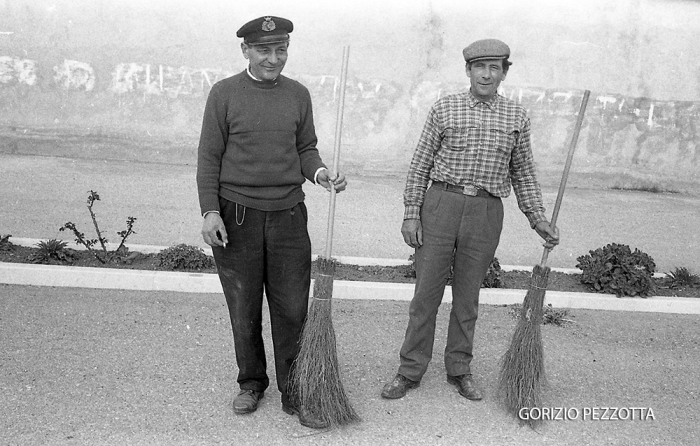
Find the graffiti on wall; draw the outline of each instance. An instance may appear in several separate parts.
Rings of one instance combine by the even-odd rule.
[[[63,64],[58,65],[53,68],[54,72],[53,80],[58,87],[67,90],[91,91],[95,88],[96,77],[93,69],[89,64],[82,62],[70,60],[64,60]]]
[[[398,83],[376,79],[361,79],[354,77],[349,77],[346,85],[345,100],[345,113],[344,118],[348,124],[347,127],[357,129],[354,133],[362,135],[375,134],[385,129],[385,123],[392,110],[399,105],[404,91]],[[287,74],[287,76],[300,82],[309,89],[316,110],[328,110],[333,117],[340,92],[340,77],[331,75],[319,75],[293,74]],[[348,135],[350,143],[355,138],[353,133]]]
[[[584,129],[588,155],[602,157],[609,161],[629,162],[633,164],[648,162],[662,153],[695,166],[700,162],[700,103],[685,101],[665,101],[609,94],[594,94],[588,106]],[[394,81],[351,77],[346,87],[346,115],[349,141],[361,147],[373,147],[372,141],[379,141],[383,144],[390,139],[403,139],[397,143],[410,152],[430,106],[443,95],[466,91],[467,83],[444,83],[432,81],[421,81],[407,88]],[[62,90],[91,92],[105,89],[121,96],[131,94],[165,96],[176,99],[182,97],[205,97],[216,82],[234,74],[225,70],[130,63],[117,64],[108,78],[100,83],[95,71],[87,62],[66,60],[53,68],[53,84]],[[526,107],[538,135],[553,135],[564,126],[567,132],[571,130],[583,91],[512,87],[502,85],[500,93]],[[286,73],[288,77],[299,81],[309,89],[316,109],[324,111],[324,117],[337,105],[340,85],[339,76]],[[37,62],[32,60],[0,56],[0,88],[18,85],[34,86],[38,83]],[[545,147],[551,143],[545,136],[541,142]]]
[[[193,96],[204,96],[214,83],[231,75],[232,73],[219,70],[190,68],[186,67],[174,67],[162,65],[139,64],[133,63],[122,63],[117,65],[113,73],[110,89],[117,93],[139,92],[146,94],[164,94],[174,98],[182,95]]]
[[[173,98],[182,96],[201,97],[206,96],[210,88],[219,81],[236,73],[210,69],[198,69],[186,67],[173,67],[161,65],[147,65],[132,63],[121,63],[115,68],[110,89],[117,93],[127,93],[134,92],[157,95],[165,94]],[[375,79],[355,79],[348,82],[346,93],[347,110],[352,110],[347,119],[363,121],[358,124],[368,131],[381,129],[390,108],[396,105],[402,93],[400,85]],[[285,73],[285,75],[304,84],[309,90],[317,110],[335,106],[339,95],[340,77],[331,75],[316,75]]]
[[[32,60],[15,58],[4,56],[0,56],[0,85],[6,85],[10,86],[20,84],[28,85],[30,86],[35,85],[37,81],[36,66],[36,62]]]

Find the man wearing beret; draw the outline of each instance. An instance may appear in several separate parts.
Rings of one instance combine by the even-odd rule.
[[[255,411],[269,384],[262,333],[262,301],[265,293],[269,308],[277,386],[281,393],[282,407],[286,413],[297,414],[302,425],[315,428],[327,427],[309,415],[287,391],[289,371],[298,353],[301,331],[307,314],[310,282],[311,250],[302,184],[307,180],[341,192],[347,186],[344,174],[332,175],[319,157],[309,91],[299,83],[281,75],[287,59],[292,22],[281,17],[265,16],[248,22],[238,30],[243,55],[250,63],[245,71],[218,82],[211,89],[205,108],[198,152],[197,179],[199,201],[203,219],[202,234],[205,242],[211,246],[229,311],[233,334],[240,391],[232,402],[235,414],[247,414]]]
[[[447,382],[455,386],[460,395],[471,400],[481,400],[482,395],[472,376],[473,340],[478,311],[479,291],[499,242],[503,219],[502,198],[509,196],[512,185],[520,209],[526,216],[531,226],[545,241],[544,245],[551,250],[559,241],[558,229],[547,221],[534,165],[530,142],[530,121],[524,108],[498,94],[498,87],[505,78],[511,64],[509,47],[499,40],[487,39],[474,42],[463,50],[470,87],[469,91],[440,98],[431,108],[409,168],[404,195],[405,213],[401,231],[406,243],[415,249],[416,281],[414,296],[410,305],[408,326],[400,353],[400,365],[394,379],[384,386],[381,395],[388,399],[402,398],[409,389],[418,387],[432,357],[437,311],[442,299],[451,264],[454,260],[452,293],[453,298],[444,357]]]

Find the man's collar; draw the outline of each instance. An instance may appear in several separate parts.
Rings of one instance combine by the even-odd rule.
[[[268,81],[259,79],[254,76],[250,70],[250,66],[249,65],[246,69],[246,71],[249,77],[253,80],[257,82],[270,83],[276,83],[278,79],[278,78],[273,79],[275,80]]]
[[[250,70],[250,66],[249,65],[246,69],[246,71],[249,77],[254,80],[260,82],[262,82],[263,81],[259,79],[254,76]]]
[[[469,107],[471,108],[475,107],[479,103],[483,103],[492,109],[494,108],[499,99],[498,93],[494,94],[488,101],[484,101],[475,97],[471,91],[471,89],[469,89],[467,94]]]

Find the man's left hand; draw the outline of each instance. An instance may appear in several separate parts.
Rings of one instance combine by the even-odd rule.
[[[345,175],[339,172],[333,179],[331,172],[327,169],[322,169],[324,170],[320,170],[317,176],[317,182],[327,190],[330,191],[333,186],[336,192],[340,192],[346,189],[347,183]]]
[[[550,250],[559,244],[559,231],[557,227],[550,224],[550,222],[544,221],[536,224],[535,230],[545,241],[543,245],[546,248]]]

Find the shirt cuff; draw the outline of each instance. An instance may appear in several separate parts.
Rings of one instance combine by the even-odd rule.
[[[321,167],[317,169],[314,175],[314,183],[317,184],[318,184],[317,178],[319,173],[321,170],[326,169],[325,167]]]
[[[526,214],[526,216],[529,222],[532,229],[534,229],[537,224],[541,222],[545,222],[548,221],[544,213],[536,212],[537,213],[532,213]]]
[[[406,206],[405,205],[404,220],[411,219],[420,219],[420,206],[410,205]]]

